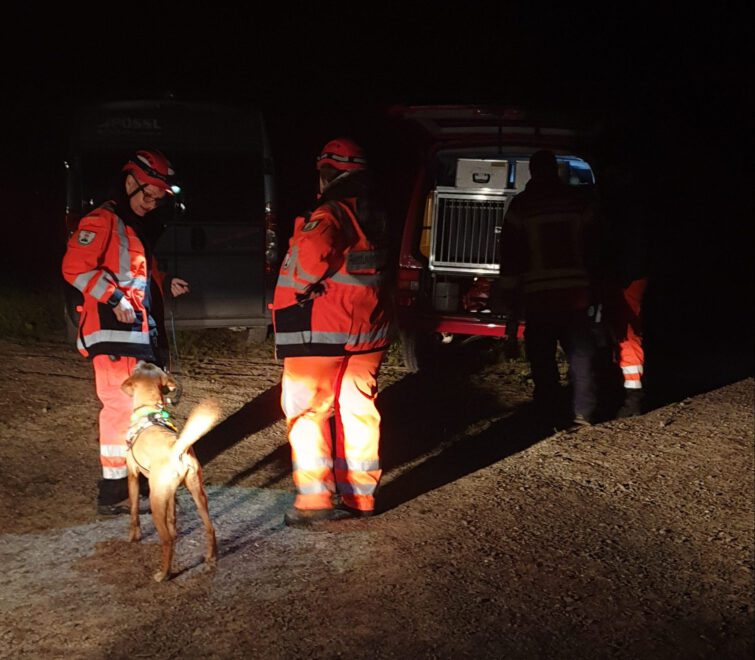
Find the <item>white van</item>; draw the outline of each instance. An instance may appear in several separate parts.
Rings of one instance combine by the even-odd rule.
[[[186,279],[191,285],[191,294],[172,300],[165,317],[179,328],[247,327],[251,339],[264,340],[271,322],[269,307],[277,273],[278,255],[273,161],[263,118],[259,111],[223,105],[169,100],[148,100],[107,103],[79,108],[73,120],[66,163],[67,177],[66,234],[74,232],[80,218],[107,199],[108,189],[124,164],[136,149],[158,149],[167,155],[177,172],[178,188],[172,204],[154,211],[158,233],[156,252],[161,269]],[[73,287],[66,288],[66,317],[75,326],[80,295]]]

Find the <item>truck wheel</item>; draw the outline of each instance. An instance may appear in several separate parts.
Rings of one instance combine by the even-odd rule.
[[[404,366],[412,373],[417,373],[420,368],[417,353],[417,334],[414,332],[401,330],[399,333],[400,337]]]
[[[432,371],[437,368],[442,368],[445,361],[449,356],[449,347],[443,344],[447,343],[438,333],[433,333],[410,331],[400,331],[400,337],[402,345],[402,354],[405,367],[412,373]]]

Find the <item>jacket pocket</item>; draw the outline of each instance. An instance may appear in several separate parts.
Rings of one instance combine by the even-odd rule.
[[[300,304],[293,305],[273,311],[274,323],[276,338],[276,343],[282,344],[287,343],[312,343],[312,313],[314,301],[310,299]]]

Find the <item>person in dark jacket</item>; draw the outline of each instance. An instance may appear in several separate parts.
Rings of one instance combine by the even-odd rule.
[[[534,401],[548,419],[558,425],[592,424],[596,409],[596,390],[593,363],[596,348],[593,328],[596,299],[596,281],[600,260],[596,212],[592,197],[562,182],[559,177],[557,159],[552,151],[542,150],[532,154],[529,162],[531,178],[525,189],[512,200],[504,221],[501,239],[501,269],[499,288],[510,308],[520,310],[525,320],[525,352],[530,363],[534,385]],[[572,404],[565,420],[560,405],[561,386],[556,354],[559,343],[565,352],[569,366],[569,380],[573,388]]]

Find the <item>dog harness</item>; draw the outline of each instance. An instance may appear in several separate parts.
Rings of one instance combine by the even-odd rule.
[[[137,441],[140,434],[147,428],[151,426],[160,426],[178,434],[178,429],[175,424],[170,418],[170,413],[161,406],[155,407],[145,406],[141,406],[131,414],[130,425],[126,439],[128,450],[131,450]]]

